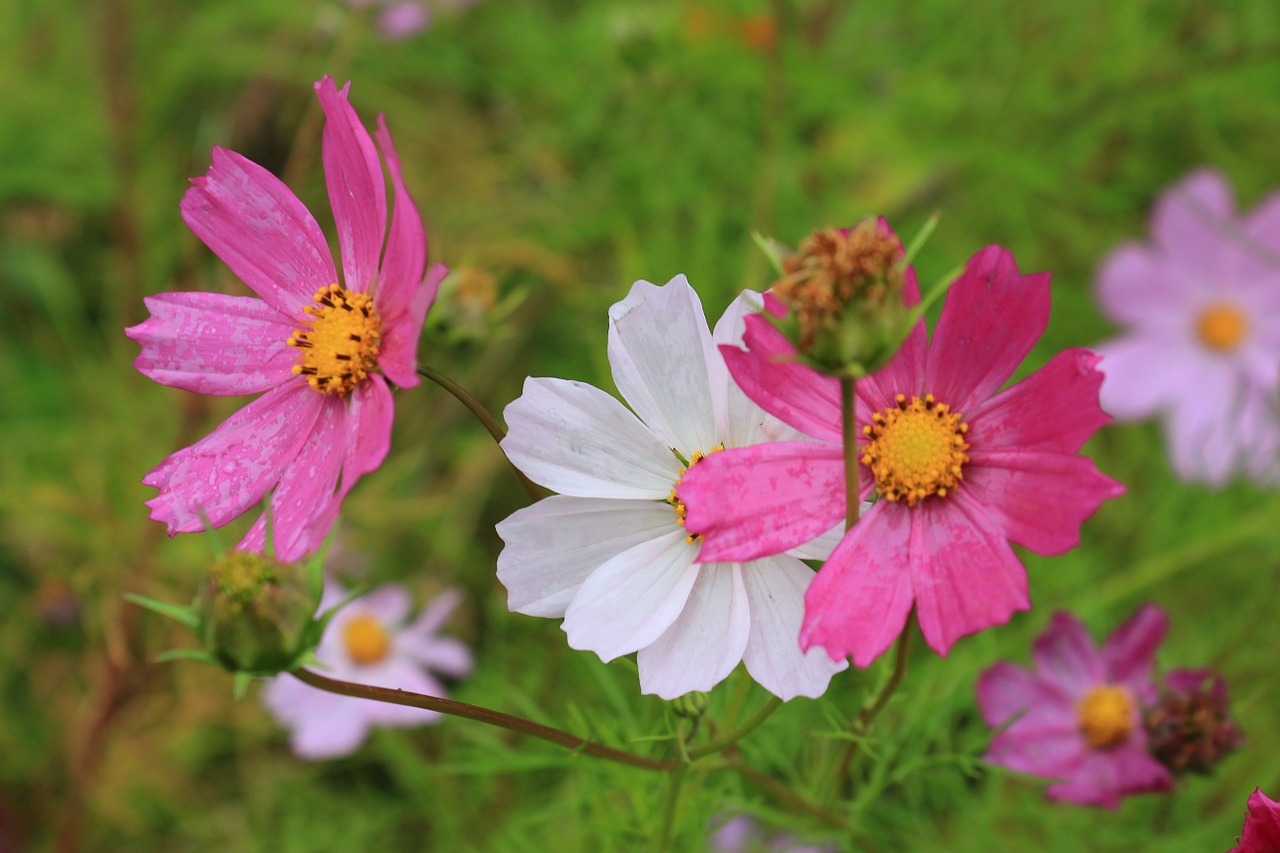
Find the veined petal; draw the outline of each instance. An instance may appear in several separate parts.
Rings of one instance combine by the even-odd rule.
[[[668,447],[616,399],[592,386],[567,379],[526,378],[522,395],[503,411],[510,430],[500,445],[512,463],[537,483],[561,493],[575,496],[665,500],[680,473],[680,462]]]
[[[1163,639],[1168,627],[1168,617],[1161,608],[1147,603],[1111,634],[1102,648],[1101,655],[1109,683],[1126,685],[1140,700],[1154,699],[1151,678],[1156,650]]]
[[[833,675],[847,668],[847,660],[834,661],[821,649],[801,650],[799,635],[804,616],[804,594],[816,574],[798,560],[784,556],[763,558],[742,564],[742,575],[750,608],[751,628],[743,659],[748,671],[757,682],[784,701],[800,696],[816,698],[825,692]]]
[[[385,115],[379,114],[377,121],[376,138],[387,164],[394,191],[394,206],[374,302],[385,323],[391,323],[409,310],[418,288],[422,287],[427,255],[427,238],[420,213],[404,182],[399,157],[386,124]]]
[[[424,281],[414,294],[407,310],[395,322],[385,321],[384,326],[381,352],[378,358],[379,366],[388,378],[400,388],[416,387],[419,383],[417,372],[417,352],[419,339],[425,318],[438,292],[440,284],[448,273],[448,268],[439,262],[431,266]]]
[[[965,496],[964,488],[944,499],[927,499],[915,508],[889,507],[887,511],[908,513],[913,535],[910,550],[911,574],[921,631],[928,645],[944,657],[958,638],[1007,622],[1015,611],[1029,609],[1026,571],[1005,540],[997,522],[989,517],[982,506]]]
[[[278,178],[235,152],[216,147],[212,151],[212,164],[204,177],[195,178],[180,203],[182,217],[194,234],[211,249],[241,280],[278,311],[287,316],[301,318],[303,309],[318,289],[336,281],[336,273],[328,245],[316,221],[299,200]]]
[[[1033,648],[1033,660],[1042,677],[1058,685],[1074,699],[1081,697],[1090,689],[1106,681],[1105,665],[1084,625],[1073,615],[1060,611],[1053,614],[1048,629],[1036,638]]]
[[[653,501],[587,499],[554,495],[517,511],[496,526],[505,545],[497,560],[497,576],[508,591],[508,608],[528,615],[560,618],[587,577],[603,564],[634,547],[680,529],[672,506]]]
[[[151,508],[151,519],[167,523],[170,534],[201,531],[207,526],[219,527],[244,513],[275,485],[313,431],[320,416],[323,400],[302,381],[296,380],[273,389],[236,412],[209,435],[190,446],[171,455],[144,477],[143,484],[159,488],[160,494],[145,503]]]
[[[296,326],[262,299],[210,293],[173,292],[144,298],[152,317],[124,332],[143,348],[133,365],[142,373],[158,383],[198,393],[218,395],[244,395],[260,393],[287,381],[298,360],[297,352],[286,344]]]
[[[1199,169],[1162,194],[1156,204],[1151,223],[1151,232],[1157,244],[1184,267],[1197,274],[1207,274],[1216,279],[1222,246],[1234,224],[1234,200],[1231,187],[1219,171],[1208,169]]]
[[[336,224],[342,258],[344,282],[347,289],[356,292],[367,292],[377,280],[380,256],[387,227],[387,211],[385,181],[374,143],[348,101],[349,83],[339,92],[330,77],[326,76],[314,86],[326,117],[322,140],[322,154],[327,189]]]
[[[648,428],[658,435],[666,444],[687,456],[696,451],[708,452],[724,439],[717,432],[716,413],[725,409],[725,384],[712,382],[709,364],[719,368],[720,358],[714,347],[700,300],[682,274],[661,287],[646,281],[636,281],[625,299],[609,308],[608,355],[615,384],[622,396]]]
[[[348,395],[345,420],[346,430],[340,444],[346,449],[342,470],[341,496],[345,497],[360,477],[377,469],[385,459],[390,447],[394,415],[394,404],[391,392],[383,378],[373,373]]]
[[[761,294],[754,291],[743,291],[729,306],[716,324],[711,337],[717,346],[715,357],[720,369],[713,372],[712,380],[723,385],[726,409],[722,416],[724,422],[717,430],[727,447],[743,447],[767,441],[800,439],[803,435],[766,412],[745,394],[730,375],[719,347],[724,346],[738,347],[742,342],[746,326],[746,317],[759,312],[763,305]]]
[[[686,472],[677,487],[678,498],[686,504],[686,529],[704,536],[699,562],[741,561],[786,551],[825,533],[844,516],[844,472],[841,448],[810,442],[773,442],[744,448],[728,449],[705,458]]]
[[[1102,358],[1086,349],[1077,348],[1062,351],[1044,367],[965,414],[970,427],[968,440],[972,447],[986,449],[1006,448],[1022,450],[1042,450],[1073,454],[1100,428],[1111,420],[1099,405],[1099,392],[1104,376],[1096,367]]]
[[[943,309],[931,342],[924,389],[959,412],[968,412],[994,393],[1013,374],[1047,326],[1050,312],[1049,273],[1022,276],[1011,253],[998,246],[988,246],[972,256],[959,280],[947,292]]]
[[[685,541],[684,530],[676,531],[640,544],[606,562],[588,577],[570,603],[562,626],[572,648],[595,651],[605,662],[650,645],[674,623],[683,609],[701,568],[693,563],[695,548]]]
[[[693,691],[708,691],[726,677],[742,659],[751,629],[750,609],[740,569],[736,564],[711,564],[700,566],[684,607],[670,627],[652,643],[639,649],[637,659],[642,693],[653,694],[669,700]]]

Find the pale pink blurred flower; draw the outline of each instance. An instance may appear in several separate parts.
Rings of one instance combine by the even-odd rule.
[[[348,101],[349,84],[339,91],[327,76],[314,86],[326,115],[322,146],[326,182],[337,228],[342,261],[342,286],[322,230],[304,206],[278,178],[236,153],[214,147],[212,167],[185,194],[180,206],[186,224],[260,299],[214,293],[162,293],[144,300],[153,316],[125,333],[143,347],[134,366],[157,382],[202,394],[241,395],[265,392],[200,441],[169,456],[142,480],[160,493],[147,502],[153,519],[167,523],[169,535],[222,526],[256,505],[271,490],[275,551],[286,562],[318,549],[335,519],[343,499],[359,477],[381,465],[389,446],[394,411],[388,380],[403,388],[418,384],[416,354],[419,332],[446,269],[438,263],[425,274],[427,244],[421,218],[402,180],[399,160],[382,115],[376,135],[396,194],[389,225],[384,173],[373,141]],[[251,529],[239,547],[257,551],[264,547],[265,515]]]
[[[661,287],[641,281],[609,313],[608,355],[615,384],[635,414],[609,394],[582,382],[529,377],[521,396],[504,410],[510,430],[501,446],[513,463],[534,481],[560,493],[517,512],[497,526],[505,546],[498,559],[498,577],[508,589],[511,611],[561,619],[571,647],[594,651],[605,661],[636,651],[642,691],[670,699],[692,691],[708,691],[743,661],[752,677],[780,698],[821,695],[835,672],[845,668],[820,653],[803,654],[798,642],[804,592],[814,573],[796,557],[782,555],[749,562],[695,563],[701,544],[682,527],[685,508],[675,500],[673,488],[686,469],[677,452],[696,470],[703,455],[792,433],[745,398],[732,383],[715,343],[739,340],[748,296],[738,298],[711,333],[696,293],[682,275]],[[819,542],[811,556],[826,556]]]
[[[1010,252],[992,245],[976,254],[949,291],[931,342],[921,319],[887,366],[855,383],[862,498],[879,497],[832,554],[807,592],[802,646],[823,646],[834,659],[850,655],[859,667],[867,666],[894,642],[914,605],[925,641],[944,656],[958,638],[1007,621],[1013,612],[1029,608],[1025,570],[1007,541],[1050,556],[1078,546],[1080,525],[1103,501],[1124,491],[1077,451],[1108,419],[1097,403],[1098,357],[1081,348],[1061,352],[1038,372],[1000,391],[1046,327],[1050,310],[1049,274],[1021,275]],[[839,383],[794,360],[794,349],[763,315],[746,319],[745,349],[721,347],[734,378],[751,400],[818,442],[777,442],[716,454],[684,477],[678,493],[688,506],[687,527],[705,537],[699,560],[748,560],[796,546],[844,519],[846,501]],[[914,273],[906,270],[907,304],[919,302]],[[782,306],[767,299],[776,314]]]
[[[1248,814],[1236,846],[1226,853],[1277,853],[1280,849],[1280,804],[1263,794],[1260,789],[1256,789],[1247,799]]]
[[[442,592],[410,623],[410,594],[400,585],[385,585],[349,603],[334,616],[315,652],[321,672],[331,678],[372,686],[404,690],[436,697],[446,697],[446,690],[433,673],[456,678],[467,676],[473,666],[470,652],[461,641],[437,635],[462,598],[452,589]],[[291,730],[291,745],[295,754],[304,759],[327,759],[349,754],[362,744],[372,726],[412,727],[438,721],[441,715],[433,711],[339,695],[313,688],[288,674],[270,679],[261,697],[275,719]],[[332,582],[326,585],[321,611],[340,603],[347,592]]]
[[[766,831],[755,818],[747,814],[740,814],[724,822],[709,839],[709,849],[718,853],[835,853],[835,845],[810,845],[787,833]]]
[[[1176,474],[1184,479],[1220,485],[1240,472],[1263,483],[1280,479],[1280,416],[1277,412],[1277,391],[1280,387],[1280,193],[1271,195],[1249,214],[1237,216],[1230,186],[1219,172],[1202,168],[1159,196],[1151,217],[1151,243],[1129,242],[1106,257],[1097,275],[1097,296],[1106,315],[1126,328],[1121,335],[1099,345],[1105,379],[1100,393],[1104,409],[1121,421],[1161,416]]]
[[[1066,612],[1055,613],[1047,630],[1036,639],[1033,650],[1034,672],[1000,661],[981,674],[976,691],[984,719],[991,727],[1010,725],[993,739],[984,760],[1018,772],[1060,780],[1046,789],[1048,798],[1115,809],[1125,795],[1168,790],[1173,783],[1169,771],[1147,752],[1148,741],[1141,710],[1157,702],[1157,690],[1151,676],[1155,652],[1167,629],[1167,616],[1157,607],[1147,604],[1113,632],[1099,652],[1082,622]]]
[[[480,0],[348,0],[349,6],[358,7],[378,6],[377,25],[379,33],[388,40],[404,40],[423,31],[432,25],[438,12],[442,10],[460,9],[475,5]]]

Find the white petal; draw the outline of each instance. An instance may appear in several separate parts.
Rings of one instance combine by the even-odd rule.
[[[642,693],[658,695],[669,700],[693,691],[708,691],[727,676],[742,659],[752,629],[747,594],[737,564],[705,564],[700,566],[697,578],[682,612],[672,625],[653,643],[639,650],[637,659]]]
[[[748,671],[756,681],[783,700],[799,696],[816,697],[824,693],[832,676],[848,666],[847,661],[833,662],[822,648],[814,647],[807,654],[801,651],[798,638],[804,613],[804,594],[815,573],[798,561],[784,556],[775,556],[743,564],[743,578],[750,603],[752,627],[744,658]]]
[[[506,544],[497,561],[497,576],[507,589],[509,610],[535,616],[562,618],[570,602],[588,576],[607,561],[640,544],[680,529],[672,506],[654,501],[618,501],[552,496],[518,511],[497,525],[497,532]]]
[[[595,651],[605,661],[650,645],[676,620],[685,605],[700,568],[693,563],[698,548],[686,542],[684,530],[678,529],[669,534],[639,545],[609,560],[587,578],[568,607],[563,625],[571,648]]]
[[[724,383],[713,385],[707,365],[723,362],[713,344],[700,301],[682,274],[661,287],[645,281],[636,282],[626,298],[610,308],[608,354],[614,380],[621,394],[645,424],[687,457],[694,451],[708,451],[723,439],[717,434],[716,411],[723,411]]]
[[[613,397],[588,384],[551,378],[527,378],[521,396],[503,411],[510,430],[500,445],[512,463],[533,480],[559,493],[583,497],[666,499],[682,467],[668,445]]]

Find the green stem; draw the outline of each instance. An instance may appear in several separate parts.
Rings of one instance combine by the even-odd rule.
[[[487,409],[458,383],[428,365],[420,365],[417,371],[419,375],[433,382],[450,393],[470,411],[484,426],[496,442],[500,444],[506,433],[505,429]],[[543,490],[531,481],[512,463],[513,469],[527,492],[535,502],[546,496]]]
[[[721,751],[730,746],[763,724],[782,704],[782,700],[775,696],[771,696],[769,701],[741,725],[722,736],[700,747],[689,751],[689,760],[695,760]]]
[[[846,531],[852,528],[859,518],[860,497],[860,480],[859,457],[856,441],[857,430],[855,412],[855,378],[843,375],[840,379],[841,397],[842,429],[845,478],[846,503],[845,524]]]
[[[662,826],[657,849],[661,853],[671,850],[674,833],[675,821],[684,780],[687,774],[688,766],[682,764],[671,775],[668,787],[662,822]]]
[[[845,830],[849,827],[841,816],[806,799],[797,794],[787,786],[755,768],[741,763],[736,755],[725,754],[725,768],[735,771],[745,780],[763,790],[779,801],[785,803],[798,811],[814,817],[823,823],[837,829]]]
[[[289,673],[312,687],[341,695],[424,709],[465,718],[545,740],[591,756],[649,770],[666,772],[682,770],[685,765],[679,762],[651,758],[608,747],[582,739],[563,731],[527,720],[465,703],[399,690],[357,684],[328,678],[308,670],[300,668]]]
[[[874,720],[884,707],[905,676],[910,639],[915,622],[914,608],[896,642],[896,655],[894,669],[888,680],[871,702],[865,705],[849,729],[856,739],[850,740],[842,757],[837,776],[837,787],[844,783],[848,776],[851,765],[857,753],[862,737],[868,733]]]

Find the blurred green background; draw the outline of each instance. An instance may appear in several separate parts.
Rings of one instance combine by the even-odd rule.
[[[300,763],[254,697],[233,701],[229,676],[206,665],[149,663],[156,653],[191,640],[121,601],[124,591],[188,601],[215,551],[205,535],[168,540],[146,514],[141,475],[243,403],[167,390],[136,374],[122,328],[144,318],[143,295],[173,289],[239,290],[228,271],[186,231],[176,208],[188,178],[205,172],[213,144],[235,149],[284,177],[328,229],[312,83],[324,73],[354,81],[350,97],[366,123],[385,110],[431,238],[432,256],[455,270],[429,319],[420,354],[499,412],[529,374],[578,378],[608,388],[605,311],[637,280],[688,274],[713,320],[739,290],[770,283],[750,228],[794,243],[809,230],[880,214],[911,235],[937,210],[943,218],[916,265],[928,283],[989,242],[1009,246],[1025,271],[1054,272],[1054,319],[1027,366],[1110,333],[1090,294],[1097,261],[1120,240],[1143,237],[1153,194],[1202,163],[1223,169],[1248,207],[1280,183],[1280,5],[1269,0],[981,1],[691,0],[494,0],[439,13],[428,31],[402,41],[383,40],[368,15],[326,0],[4,0],[0,7],[0,376],[0,851],[646,850],[661,813],[665,780],[454,720],[428,729],[380,732],[350,759]],[[864,850],[1226,850],[1238,832],[1253,787],[1280,795],[1276,595],[1280,566],[1280,499],[1244,484],[1213,492],[1172,479],[1157,427],[1109,426],[1086,449],[1130,490],[1084,526],[1084,547],[1054,560],[1027,555],[1034,610],[959,644],[945,661],[916,646],[907,681],[857,768],[853,835],[829,840]],[[660,755],[675,723],[661,700],[639,696],[634,664],[568,650],[556,622],[508,614],[495,574],[495,523],[525,500],[490,438],[438,387],[400,393],[392,457],[354,491],[343,520],[343,560],[369,580],[406,582],[421,602],[451,583],[469,598],[450,630],[475,645],[477,670],[454,695]],[[1248,744],[1212,777],[1185,780],[1173,796],[1133,798],[1112,814],[1045,802],[1039,784],[963,767],[986,743],[972,693],[977,673],[1000,657],[1026,663],[1030,641],[1059,607],[1078,611],[1100,637],[1146,600],[1165,606],[1173,619],[1162,666],[1218,666],[1228,677]],[[814,792],[819,749],[853,714],[881,671],[840,675],[823,702],[793,701],[743,746],[743,756],[806,796]],[[702,850],[713,817],[749,808],[772,825],[823,840],[802,818],[729,773],[695,777],[678,815],[678,849]],[[713,715],[764,700],[740,671],[711,695]]]

